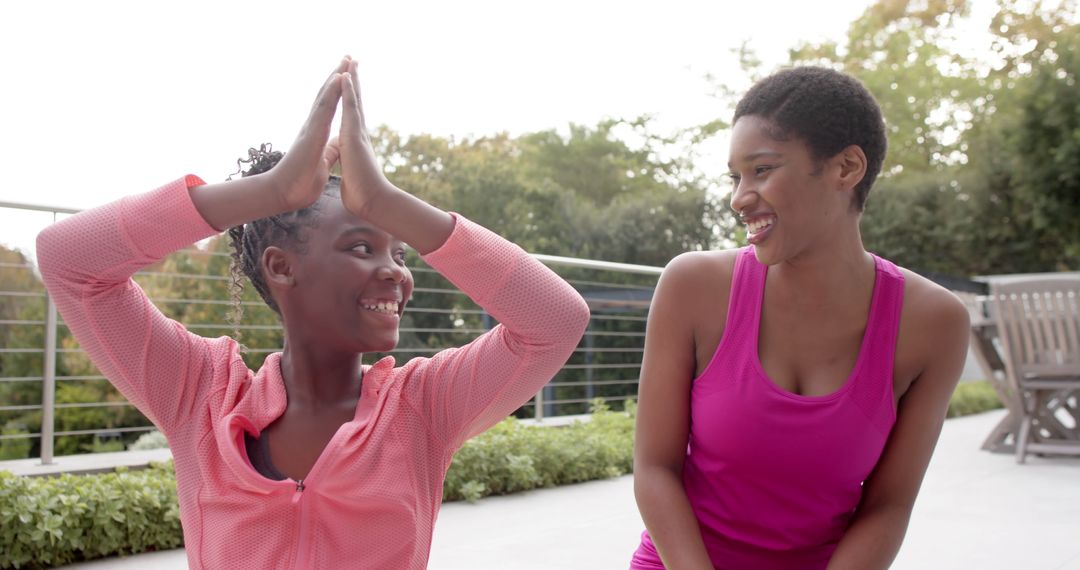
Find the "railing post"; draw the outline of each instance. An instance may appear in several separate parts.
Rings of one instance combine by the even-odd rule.
[[[593,385],[594,376],[593,369],[594,355],[593,357],[594,339],[594,335],[590,334],[585,334],[584,341],[586,351],[584,357],[584,362],[587,366],[586,371],[586,391],[585,398],[591,401],[595,396],[595,389]],[[587,333],[592,332],[594,321],[590,319],[587,328]]]
[[[57,312],[53,299],[46,290],[46,298],[45,349],[43,355],[42,417],[40,432],[41,441],[40,446],[41,465],[52,465],[54,452],[56,368]],[[53,224],[57,221],[57,210],[52,211]]]
[[[41,448],[41,465],[53,465],[54,439],[54,416],[56,377],[57,310],[52,298],[47,293],[46,298],[47,308],[45,330],[44,372],[42,397]]]
[[[547,386],[543,386],[537,393],[534,398],[535,408],[534,416],[536,420],[542,420],[544,417],[544,392]]]

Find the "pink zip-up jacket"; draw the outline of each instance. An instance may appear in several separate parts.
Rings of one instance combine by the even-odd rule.
[[[565,281],[513,244],[458,215],[449,240],[423,258],[501,323],[466,346],[444,350],[431,358],[416,358],[399,368],[389,356],[365,368],[362,392],[354,419],[341,426],[302,482],[268,480],[253,469],[245,452],[244,431],[256,435],[282,414],[287,402],[277,354],[270,355],[257,373],[247,368],[232,338],[202,338],[161,314],[131,277],[136,271],[193,242],[219,233],[202,218],[190,199],[189,189],[203,182],[192,175],[145,194],[128,197],[61,221],[42,231],[37,240],[39,269],[64,321],[104,375],[167,435],[174,458],[184,537],[190,567],[199,569],[356,568],[396,569],[425,568],[450,458],[464,441],[493,425],[527,401],[560,369],[581,339],[590,315],[585,302]]]

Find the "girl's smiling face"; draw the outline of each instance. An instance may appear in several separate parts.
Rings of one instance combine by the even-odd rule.
[[[413,278],[405,263],[406,247],[404,243],[369,222],[351,214],[335,196],[324,196],[319,205],[317,227],[308,228],[301,252],[281,251],[281,261],[287,261],[290,274],[289,286],[278,288],[277,295],[287,326],[304,327],[303,337],[315,337],[320,344],[352,352],[372,352],[392,350],[398,342],[400,319],[413,290]]]

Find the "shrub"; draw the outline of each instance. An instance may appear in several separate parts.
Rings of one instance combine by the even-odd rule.
[[[0,460],[22,459],[29,456],[33,440],[28,437],[24,438],[18,438],[4,439],[0,440]],[[25,427],[10,421],[0,429],[0,434],[7,436],[12,435],[28,435],[28,431]]]
[[[984,381],[960,382],[952,396],[947,414],[949,418],[980,413],[1004,407],[990,382]]]
[[[632,467],[634,404],[627,401],[627,413],[613,412],[600,399],[593,402],[591,422],[574,422],[569,426],[557,428],[527,426],[513,418],[508,418],[488,431],[468,441],[455,455],[444,484],[444,501],[463,500],[474,501],[488,495],[502,494],[617,476],[630,472]]]
[[[153,430],[143,434],[127,448],[131,451],[146,450],[169,448],[168,442],[163,433],[157,430]]]
[[[83,476],[65,475],[55,478],[34,478],[17,476],[0,470],[0,568],[55,566],[100,557],[180,547],[183,542],[173,469],[170,463],[152,465],[150,469],[135,471],[120,469],[113,473]]]
[[[124,442],[117,438],[110,438],[104,439],[95,435],[89,444],[81,444],[79,448],[88,453],[99,453],[120,452],[125,451]]]

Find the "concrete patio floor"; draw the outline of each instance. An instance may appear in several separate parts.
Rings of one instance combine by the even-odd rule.
[[[1015,570],[1080,570],[1080,459],[1029,457],[1027,465],[1017,465],[1013,456],[993,454],[978,450],[983,438],[1004,415],[1003,410],[947,421],[914,511],[906,540],[893,568],[899,570]],[[643,529],[632,494],[632,475],[615,479],[486,499],[475,504],[451,503],[443,506],[436,528],[429,568],[434,570],[485,569],[624,569]],[[86,563],[68,567],[91,570],[178,569],[187,568],[183,549]]]

